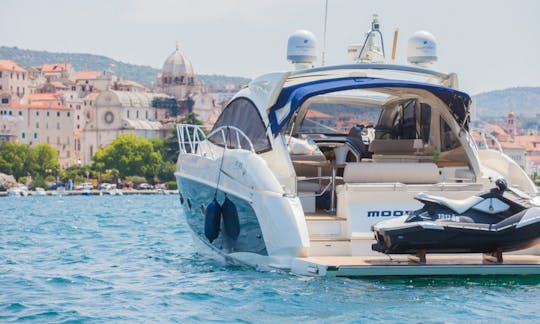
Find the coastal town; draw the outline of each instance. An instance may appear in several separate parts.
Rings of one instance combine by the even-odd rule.
[[[48,143],[58,151],[58,160],[61,168],[67,168],[73,165],[90,165],[97,148],[106,146],[121,134],[131,133],[148,139],[156,137],[163,138],[173,129],[178,116],[184,116],[191,112],[195,113],[204,124],[213,125],[223,106],[241,85],[233,85],[215,92],[210,92],[205,86],[195,72],[190,60],[177,47],[165,60],[161,71],[151,89],[132,80],[124,80],[109,70],[99,71],[76,71],[71,64],[63,62],[29,67],[23,67],[16,62],[0,58],[0,142],[10,141],[32,145],[40,143]]]
[[[59,169],[64,170],[74,166],[90,166],[98,149],[106,147],[122,134],[130,134],[147,139],[158,138],[163,139],[170,135],[179,119],[193,113],[205,126],[212,126],[230,98],[244,85],[240,84],[231,84],[219,89],[209,89],[197,74],[189,58],[181,52],[177,43],[175,50],[165,59],[161,70],[150,87],[134,81],[121,78],[110,69],[99,71],[76,71],[70,63],[61,62],[36,66],[21,66],[18,62],[0,58],[0,142],[12,142],[34,146],[44,142],[56,149]],[[518,115],[508,111],[507,118],[494,118],[485,120],[477,116],[473,105],[471,116],[471,124],[477,145],[503,151],[535,180],[539,172],[540,158],[540,134],[538,128],[523,128]],[[376,116],[366,115],[364,120],[358,120],[342,112],[330,112],[313,109],[309,114],[314,121],[338,129],[347,129],[357,124],[377,124]],[[94,188],[99,185],[98,179],[93,179]]]
[[[385,1],[224,1],[208,0],[68,1],[4,0],[0,44],[0,322],[61,323],[189,323],[466,322],[540,322],[540,241],[540,65],[539,1]]]
[[[62,62],[32,66],[23,66],[17,62],[0,57],[0,143],[15,143],[32,147],[45,143],[55,149],[57,161],[54,166],[50,165],[41,170],[47,177],[46,189],[54,189],[57,182],[74,194],[80,193],[80,184],[84,181],[92,184],[92,194],[99,194],[102,177],[88,170],[93,164],[97,149],[107,147],[120,136],[130,134],[138,138],[164,140],[174,132],[175,124],[187,115],[196,116],[198,122],[211,126],[226,103],[243,85],[233,83],[218,87],[206,85],[196,73],[190,61],[180,50],[177,43],[175,50],[165,59],[161,70],[150,87],[135,81],[123,79],[113,72],[114,63],[107,69],[77,71],[70,63]],[[14,186],[23,188],[20,192],[42,194],[34,191],[37,183],[32,183],[32,174],[21,179],[0,177],[0,195],[6,194],[6,190]],[[157,186],[156,182],[149,185],[144,179],[134,183],[121,183],[116,176],[112,185],[131,189],[131,193],[141,185]],[[64,178],[59,179],[59,174],[71,168],[79,169],[79,177],[69,179],[64,173]],[[141,193],[152,193],[167,188],[163,185],[156,188],[142,188]],[[105,191],[105,193],[117,193],[120,191]]]

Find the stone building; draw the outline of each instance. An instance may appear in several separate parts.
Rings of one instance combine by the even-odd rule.
[[[69,80],[74,81],[75,72],[71,64],[65,63],[57,63],[55,64],[45,64],[38,68],[44,78],[47,82],[62,81]]]
[[[29,96],[29,103],[22,103],[18,100],[11,97],[1,97],[7,99],[7,104],[0,104],[0,141],[7,140],[23,144],[36,145],[40,143],[45,143],[49,144],[57,149],[59,164],[64,168],[74,164],[76,161],[76,157],[73,146],[73,132],[74,126],[73,109],[64,105],[61,97],[55,94],[35,94]]]
[[[165,101],[172,98],[166,95],[146,92],[120,91],[108,90],[86,96],[83,101],[83,128],[78,139],[76,136],[76,143],[81,146],[81,163],[85,165],[92,163],[92,159],[98,148],[107,146],[119,135],[130,133],[146,138],[163,137],[167,136],[169,129],[163,126],[160,120],[166,119],[170,112],[168,107],[163,107],[155,102]]]
[[[20,100],[25,98],[29,91],[28,90],[29,81],[28,74],[27,70],[23,68],[15,62],[8,60],[0,60],[0,95],[5,94],[13,96]]]

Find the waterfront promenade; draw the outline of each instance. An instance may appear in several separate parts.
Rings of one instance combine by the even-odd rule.
[[[123,190],[119,190],[113,194],[107,193],[106,190],[99,190],[95,189],[93,190],[69,190],[49,190],[45,191],[45,196],[68,196],[89,195],[95,196],[116,195],[150,195],[165,194],[163,195],[173,194],[177,193],[177,190],[165,190],[159,189],[143,190],[129,189]],[[33,191],[28,191],[28,196],[44,196],[43,194],[37,194]],[[5,192],[0,192],[0,197],[7,197],[9,193]]]

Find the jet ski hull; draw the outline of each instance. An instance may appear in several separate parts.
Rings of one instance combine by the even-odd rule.
[[[465,223],[446,221],[424,221],[405,223],[406,216],[388,223],[374,226],[375,235],[377,242],[371,246],[373,250],[388,254],[414,254],[420,251],[428,253],[486,253],[514,251],[528,248],[540,243],[540,208],[531,208],[518,213],[496,224],[487,224]]]

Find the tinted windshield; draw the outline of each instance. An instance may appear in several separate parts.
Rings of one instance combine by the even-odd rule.
[[[305,113],[305,117],[299,123],[295,133],[339,134],[347,134],[350,129],[356,125],[376,125],[382,110],[380,106],[371,106],[347,104],[325,103],[311,103]]]

